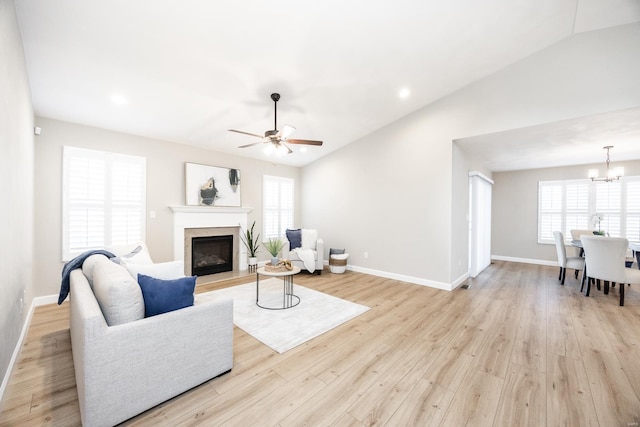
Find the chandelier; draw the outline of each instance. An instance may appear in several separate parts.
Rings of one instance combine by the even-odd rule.
[[[588,173],[588,177],[593,181],[599,181],[610,182],[615,180],[619,180],[624,174],[624,167],[616,167],[612,169],[610,167],[610,157],[609,150],[614,146],[606,146],[602,149],[606,149],[607,153],[606,164],[606,172],[605,177],[599,178],[599,169],[589,169]]]

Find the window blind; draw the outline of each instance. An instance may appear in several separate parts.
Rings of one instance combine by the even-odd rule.
[[[554,244],[553,231],[562,230],[567,241],[571,240],[570,229],[599,229],[592,219],[597,212],[602,218],[599,228],[614,237],[624,236],[633,241],[640,241],[640,177],[624,177],[620,181],[606,182],[593,182],[589,180],[539,181],[538,228],[538,243]]]
[[[62,238],[63,244],[62,253],[64,262],[87,250],[113,245],[133,243],[144,240],[145,223],[146,175],[146,159],[142,157],[125,155],[115,153],[64,146],[63,151],[63,227]]]
[[[283,237],[287,228],[292,228],[294,223],[294,179],[265,175],[263,175],[263,239],[276,238]]]
[[[625,182],[626,186],[625,197],[626,195],[626,201],[625,236],[629,241],[640,242],[640,178],[636,178]]]

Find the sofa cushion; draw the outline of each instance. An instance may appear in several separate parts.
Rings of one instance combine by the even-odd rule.
[[[109,258],[104,255],[100,254],[90,255],[83,263],[82,266],[82,273],[86,276],[89,283],[92,288],[93,286],[93,278],[95,267],[98,263],[103,262],[109,262]]]
[[[194,305],[194,293],[196,280],[196,276],[184,277],[179,279],[169,280],[158,279],[141,274],[138,274],[138,282],[143,295],[145,311],[145,317],[148,317],[176,310]]]
[[[302,237],[301,230],[299,229],[287,229],[286,232],[286,237],[290,244],[290,249],[292,250],[296,248],[301,247],[302,243],[301,242]]]
[[[316,250],[316,242],[318,238],[318,233],[316,229],[301,229],[301,245],[302,249],[309,249]]]
[[[143,296],[137,282],[131,276],[126,269],[121,266],[111,262],[98,262],[93,269],[93,290],[96,298],[108,325],[112,326],[137,320],[144,318],[144,305]]]
[[[126,268],[133,278],[137,281],[138,274],[142,274],[148,276],[159,279],[170,280],[185,277],[184,272],[184,261],[171,261],[171,262],[148,264],[137,264],[128,262],[124,264]]]

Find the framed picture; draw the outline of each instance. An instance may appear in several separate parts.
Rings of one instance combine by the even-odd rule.
[[[192,163],[185,163],[186,205],[241,207],[240,171],[235,169],[211,166]]]

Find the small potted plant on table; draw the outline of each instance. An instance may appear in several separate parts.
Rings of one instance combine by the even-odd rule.
[[[280,238],[269,238],[269,240],[264,244],[267,250],[272,256],[271,263],[274,267],[279,263],[278,253],[283,249],[284,244]]]
[[[240,236],[242,241],[246,248],[248,252],[248,268],[250,272],[255,271],[257,264],[257,252],[260,246],[259,239],[259,234],[254,237],[254,233],[255,221],[254,221],[250,229],[243,231]]]

